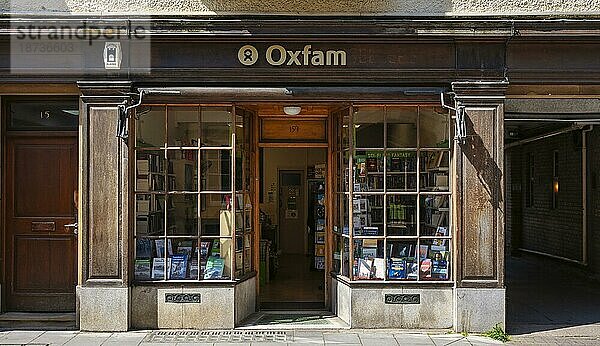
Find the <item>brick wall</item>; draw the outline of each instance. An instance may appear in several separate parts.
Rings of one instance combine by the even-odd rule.
[[[588,233],[588,246],[590,270],[594,272],[597,276],[600,276],[600,125],[588,134],[588,171],[589,175],[588,180]]]
[[[507,212],[506,221],[508,250],[511,251],[519,247],[572,259],[581,260],[582,248],[581,153],[580,144],[576,144],[575,137],[581,132],[572,132],[526,144],[522,146],[509,149],[506,154],[507,200]],[[559,201],[558,208],[552,208],[553,156],[555,149],[559,154]],[[534,169],[532,190],[533,196],[533,205],[527,206],[527,187],[526,174],[527,156],[533,153]]]

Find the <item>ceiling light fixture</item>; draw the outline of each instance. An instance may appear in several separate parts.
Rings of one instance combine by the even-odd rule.
[[[283,110],[286,115],[296,115],[300,114],[301,110],[301,107],[299,106],[285,106],[284,105]]]

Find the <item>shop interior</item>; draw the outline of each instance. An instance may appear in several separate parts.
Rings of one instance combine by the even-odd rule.
[[[260,296],[261,309],[319,309],[324,307],[325,232],[326,157],[327,153],[326,148],[262,148],[261,153],[261,193],[260,200],[261,234],[260,255],[262,264],[260,281],[261,285]]]

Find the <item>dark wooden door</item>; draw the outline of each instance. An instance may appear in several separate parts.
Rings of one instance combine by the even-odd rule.
[[[75,289],[76,283],[77,243],[73,228],[64,226],[76,221],[76,210],[74,200],[74,191],[77,185],[77,169],[78,163],[76,135],[53,134],[48,132],[39,136],[25,135],[8,135],[6,153],[6,197],[5,202],[6,266],[5,275],[7,287],[5,297],[5,310],[10,311],[30,311],[34,312],[75,311]]]

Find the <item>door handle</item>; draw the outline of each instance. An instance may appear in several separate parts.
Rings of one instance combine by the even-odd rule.
[[[73,229],[73,233],[76,237],[78,234],[78,224],[76,221],[75,223],[67,224],[64,225],[64,228],[69,229]]]

